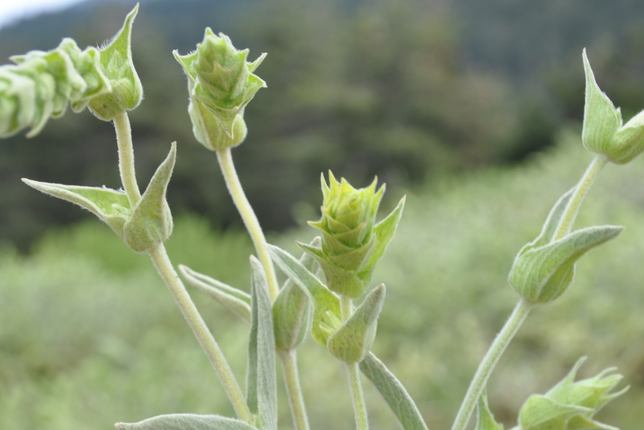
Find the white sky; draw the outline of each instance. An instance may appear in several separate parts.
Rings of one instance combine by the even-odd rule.
[[[0,0],[0,28],[19,19],[34,16],[41,13],[59,10],[80,2],[83,0]]]

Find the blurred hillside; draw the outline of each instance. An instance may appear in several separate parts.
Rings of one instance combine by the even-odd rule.
[[[283,230],[318,206],[319,173],[330,169],[358,185],[368,183],[375,174],[392,188],[488,165],[514,163],[550,145],[556,130],[568,121],[580,121],[583,98],[582,47],[586,45],[600,84],[627,115],[644,106],[643,13],[636,0],[613,2],[583,0],[530,2],[445,0],[429,2],[417,0],[340,0],[321,2],[298,0],[188,1],[144,0],[133,31],[134,59],[145,89],[146,100],[132,115],[139,181],[144,185],[175,139],[180,144],[178,163],[169,193],[174,214],[199,213],[217,227],[241,224],[226,192],[214,156],[194,142],[187,113],[186,81],[171,54],[174,48],[185,54],[201,41],[205,26],[229,34],[238,48],[249,47],[251,60],[263,52],[270,54],[257,72],[269,84],[245,110],[250,132],[247,141],[233,153],[241,179],[263,225],[270,230]],[[0,240],[9,240],[23,250],[50,227],[72,223],[88,215],[63,202],[43,197],[18,181],[20,177],[70,184],[118,186],[113,129],[85,112],[76,116],[69,111],[63,119],[51,121],[40,135],[28,141],[21,135],[0,143]],[[134,1],[91,1],[64,12],[40,17],[0,30],[0,59],[35,49],[50,50],[65,36],[73,37],[80,46],[98,45],[116,32]]]

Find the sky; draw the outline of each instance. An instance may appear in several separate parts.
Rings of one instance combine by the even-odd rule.
[[[83,0],[0,0],[0,28],[22,18],[32,17],[41,13],[50,12],[63,9],[77,3],[79,3]]]

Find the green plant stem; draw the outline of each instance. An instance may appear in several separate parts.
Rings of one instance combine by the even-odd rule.
[[[221,350],[206,325],[180,279],[174,269],[163,244],[162,243],[148,252],[159,274],[168,287],[174,299],[183,315],[213,366],[239,418],[251,424],[253,417],[247,405],[243,394]],[[114,122],[118,144],[119,168],[123,187],[128,197],[131,207],[135,206],[141,197],[136,179],[133,149],[129,119],[125,112],[114,118]]]
[[[368,430],[368,418],[360,376],[359,363],[345,363],[349,382],[355,416],[357,430]],[[343,322],[347,321],[351,316],[353,312],[352,303],[352,299],[344,295],[340,295],[341,315]]]
[[[127,113],[123,112],[113,119],[117,138],[119,161],[119,168],[122,184],[129,201],[132,208],[137,204],[141,197],[141,194],[136,179],[135,170],[134,155],[132,143],[131,130],[129,119]]]
[[[279,291],[274,268],[266,247],[266,242],[265,237],[255,214],[251,206],[246,197],[235,169],[230,148],[226,148],[217,151],[217,156],[227,187],[249,233],[253,242],[260,261],[263,267],[267,277],[269,291],[272,301],[274,301]]]
[[[296,430],[309,430],[309,426],[303,397],[299,381],[296,351],[293,350],[289,351],[277,351],[282,364],[288,397],[290,402],[293,419]]]
[[[603,154],[597,154],[594,158],[583,175],[570,199],[555,233],[552,241],[560,239],[566,235],[575,219],[581,205],[584,199],[599,173],[608,162],[609,158]]]
[[[471,382],[465,397],[455,420],[452,430],[465,430],[474,409],[478,401],[495,366],[508,345],[513,338],[534,305],[522,299],[521,299],[506,323],[499,333],[480,364],[474,377]]]
[[[254,244],[257,254],[266,274],[271,301],[275,300],[279,292],[274,266],[266,248],[266,240],[258,220],[243,190],[232,159],[231,148],[227,148],[217,151],[218,160],[228,189]],[[296,352],[292,351],[288,354],[278,354],[282,363],[287,390],[296,430],[308,430],[309,426],[304,401],[302,396],[297,367]]]
[[[203,349],[215,370],[239,418],[247,422],[252,423],[252,415],[247,405],[243,394],[226,360],[217,343],[206,325],[173,267],[166,252],[164,245],[160,244],[148,252],[159,274],[166,284],[183,315]]]
[[[480,365],[470,385],[454,423],[452,430],[464,430],[492,371],[504,351],[524,321],[533,305],[521,299],[503,328],[499,333]],[[610,159],[605,155],[598,154],[593,159],[578,183],[572,196],[563,214],[552,241],[560,239],[568,233],[576,217],[580,207],[584,199],[599,173]]]

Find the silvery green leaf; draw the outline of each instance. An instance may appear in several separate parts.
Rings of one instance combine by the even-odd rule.
[[[154,417],[137,423],[117,423],[114,427],[118,430],[258,430],[246,422],[235,419],[214,415],[178,414],[171,414]]]
[[[427,427],[416,405],[402,384],[395,376],[374,354],[370,352],[359,365],[362,372],[375,386],[396,416],[399,422],[404,430],[427,430]]]
[[[170,238],[173,226],[172,216],[166,198],[166,192],[176,160],[176,142],[173,142],[168,156],[158,168],[141,198],[135,207],[130,218],[124,225],[123,236],[125,242],[131,249],[137,252],[145,252]]]
[[[575,186],[564,194],[554,205],[550,212],[539,236],[532,242],[523,247],[519,253],[519,255],[533,248],[545,245],[551,242],[558,227],[562,217],[575,190],[576,190],[576,186]],[[569,226],[569,230],[573,227],[574,219]],[[565,234],[570,233],[567,230]]]
[[[369,351],[374,341],[377,329],[377,321],[381,311],[385,296],[386,289],[383,283],[369,292],[363,301],[347,321],[342,324],[329,338],[327,342],[327,349],[337,358],[349,364],[361,362]]]
[[[249,338],[247,374],[247,403],[251,412],[257,415],[257,427],[261,430],[277,430],[277,402],[275,356],[275,343],[272,318],[272,305],[269,294],[266,277],[261,263],[252,255],[250,259],[252,272],[251,281],[251,324]]]
[[[278,350],[289,351],[296,349],[298,345],[302,343],[306,334],[311,328],[311,303],[306,293],[289,278],[288,278],[283,287],[280,291],[273,304],[273,317],[276,347]],[[321,270],[315,259],[305,252],[299,261],[303,266],[318,278]],[[312,246],[319,246],[320,242],[320,237],[313,239]]]
[[[360,270],[359,275],[368,285],[378,262],[383,256],[389,243],[394,236],[404,208],[406,197],[403,197],[393,211],[384,219],[374,227],[374,233],[376,237],[376,245],[365,266]]]
[[[484,391],[480,397],[478,403],[478,410],[477,419],[476,430],[503,430],[503,425],[496,422],[492,413],[489,408],[487,397],[487,393]]]
[[[323,327],[336,327],[336,321],[341,320],[340,303],[338,297],[326,288],[316,276],[307,269],[297,260],[287,252],[273,245],[267,245],[267,249],[273,260],[287,276],[306,292],[313,305],[312,336],[318,343],[326,347],[330,332]]]
[[[251,310],[250,303],[250,295],[215,279],[197,272],[184,265],[178,265],[179,270],[189,284],[204,294],[214,299],[229,309],[238,316],[250,323]]]
[[[582,137],[582,141],[585,147],[594,152],[605,154],[610,156],[611,152],[611,143],[615,134],[622,124],[621,113],[615,107],[611,101],[601,90],[596,83],[595,78],[584,49],[582,56],[583,60],[586,78],[586,90]]]
[[[615,226],[603,226],[601,227],[589,227],[571,233],[560,239],[542,246],[525,250],[516,257],[509,276],[509,282],[523,298],[532,303],[545,303],[555,299],[565,292],[573,280],[576,261],[591,249],[604,243],[620,234],[624,228]]]
[[[143,89],[132,60],[131,43],[131,37],[132,25],[138,11],[138,3],[132,11],[128,14],[122,27],[118,34],[112,39],[108,45],[100,50],[100,62],[105,75],[109,80],[113,91],[109,93],[92,98],[89,102],[89,109],[96,117],[105,121],[110,121],[120,114],[136,108],[140,103],[143,97]]]
[[[35,189],[47,194],[76,204],[88,210],[93,213],[112,228],[120,237],[123,237],[124,225],[131,215],[131,210],[127,196],[123,192],[104,188],[73,186],[40,182],[22,178],[23,182]]]

